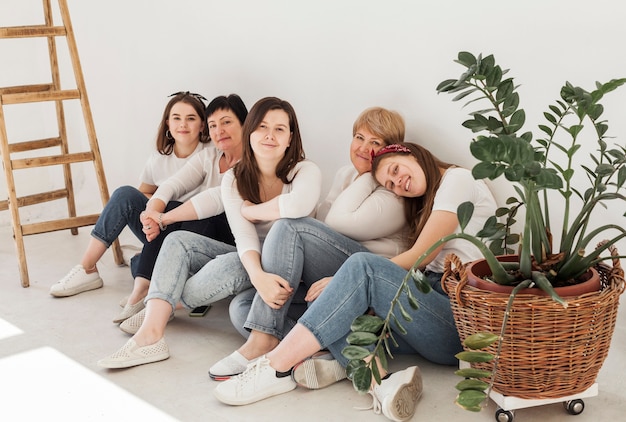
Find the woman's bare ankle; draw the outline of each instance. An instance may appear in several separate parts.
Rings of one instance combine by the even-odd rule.
[[[98,273],[97,266],[94,264],[92,267],[88,268],[85,266],[83,266],[83,268],[86,274]]]
[[[268,334],[262,333],[262,335],[257,335],[251,334],[251,337],[237,351],[248,360],[257,358],[272,351],[280,342],[277,338]]]

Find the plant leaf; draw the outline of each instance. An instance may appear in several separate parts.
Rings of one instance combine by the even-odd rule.
[[[483,391],[489,387],[489,383],[476,379],[466,379],[459,382],[455,387],[457,389],[461,391],[468,390],[472,390]]]
[[[365,332],[360,331],[356,332],[352,332],[348,335],[346,340],[349,344],[354,345],[361,346],[365,346],[373,344],[378,340],[378,336],[376,334],[369,332]]]
[[[479,332],[469,336],[464,340],[463,344],[467,347],[473,350],[478,350],[486,347],[492,344],[498,340],[499,336],[495,334],[488,332]]]
[[[456,354],[457,359],[468,362],[488,362],[494,359],[494,355],[488,352],[468,351],[463,351]]]
[[[487,378],[491,376],[493,372],[486,370],[471,368],[464,368],[455,371],[454,374],[461,377],[468,378]]]
[[[356,332],[360,331],[374,333],[378,333],[384,324],[384,320],[378,316],[372,315],[362,315],[356,318],[355,318],[351,325],[351,331]]]
[[[466,201],[459,205],[457,209],[457,217],[462,231],[464,230],[471,219],[474,211],[474,204],[470,201]]]
[[[372,373],[369,367],[363,366],[356,369],[352,375],[353,386],[357,392],[364,393],[368,392],[371,389]]]
[[[370,350],[360,346],[349,345],[345,347],[342,351],[342,355],[350,360],[357,359],[364,359],[370,355]]]
[[[487,394],[481,391],[473,390],[465,390],[460,392],[455,401],[458,405],[467,410],[472,410],[476,409],[480,410],[480,404],[487,398]]]

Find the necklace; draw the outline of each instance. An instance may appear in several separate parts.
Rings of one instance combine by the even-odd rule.
[[[270,199],[270,195],[269,197],[268,192],[271,194],[273,188],[280,179],[277,177],[271,184],[267,185],[263,182],[259,182],[259,186],[260,186],[266,201]]]

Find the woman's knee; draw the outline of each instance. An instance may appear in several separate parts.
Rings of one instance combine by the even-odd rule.
[[[117,201],[121,200],[125,198],[133,198],[139,195],[143,195],[139,190],[134,187],[127,185],[116,188],[110,197],[110,201]]]

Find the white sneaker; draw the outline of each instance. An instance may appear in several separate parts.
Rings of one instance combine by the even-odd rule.
[[[50,295],[57,297],[65,297],[75,295],[87,291],[100,288],[103,286],[103,282],[97,271],[89,274],[86,273],[82,265],[79,264],[72,268],[72,270],[63,278],[55,284],[50,287]]]
[[[296,384],[292,379],[289,373],[280,375],[270,366],[270,362],[264,355],[248,366],[246,370],[241,374],[219,384],[214,391],[216,398],[223,403],[231,405],[244,405],[256,402],[270,397],[288,392],[296,388]]]
[[[332,354],[326,353],[306,359],[295,366],[292,371],[292,377],[298,386],[310,389],[322,389],[346,378],[346,370],[338,361],[333,358]]]
[[[209,370],[209,376],[216,381],[221,381],[229,379],[234,376],[238,375],[245,371],[249,364],[253,363],[257,359],[248,360],[237,351],[235,351],[212,366]]]
[[[381,384],[375,386],[369,393],[373,398],[373,409],[376,414],[382,413],[389,419],[396,422],[405,421],[413,417],[415,412],[417,403],[422,393],[422,382],[421,373],[418,366],[414,366],[401,371],[393,373],[386,379],[382,380]]]

